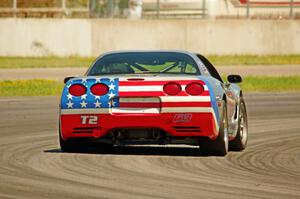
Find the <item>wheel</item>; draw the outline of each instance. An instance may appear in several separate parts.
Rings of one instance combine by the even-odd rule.
[[[228,152],[228,126],[227,115],[226,102],[224,101],[222,101],[222,111],[221,116],[222,114],[219,130],[219,134],[216,140],[209,140],[209,139],[201,143],[200,148],[201,153],[207,155],[225,156]]]
[[[62,151],[65,152],[74,152],[74,146],[68,141],[63,140],[61,137],[61,135],[59,135],[59,143]]]
[[[240,104],[239,113],[238,130],[235,139],[229,142],[229,144],[230,150],[235,151],[241,151],[245,149],[247,145],[248,135],[248,125],[246,108],[245,103],[243,99],[241,99]]]
[[[66,140],[68,141],[62,139],[60,134],[59,136],[59,141],[61,149],[64,152],[81,152],[84,148],[83,144],[81,143],[70,141]]]
[[[84,150],[85,148],[86,150],[86,144],[84,143],[71,141],[69,140],[63,140],[61,136],[60,123],[59,124],[59,143],[62,151],[65,152],[80,152]]]
[[[99,150],[100,151],[108,151],[112,149],[112,144],[99,143],[83,141],[63,140],[61,136],[61,132],[59,127],[59,143],[62,151],[65,152],[90,152],[95,149]]]

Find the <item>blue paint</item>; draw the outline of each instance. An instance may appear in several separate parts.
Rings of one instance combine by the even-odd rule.
[[[102,108],[119,107],[119,99],[114,97],[119,95],[119,79],[117,78],[96,78],[90,77],[92,78],[78,78],[67,82],[64,88],[61,99],[61,109],[89,109]],[[69,87],[74,84],[78,84],[83,85],[86,87],[87,91],[85,95],[79,96],[72,96],[69,92]],[[98,84],[96,83],[106,84],[109,88],[109,90],[105,95],[99,96],[94,95],[90,90],[93,85]]]
[[[215,92],[210,82],[210,81],[205,78],[201,77],[203,78],[198,78],[203,81],[204,81],[208,88],[210,94],[212,106],[216,116],[217,122],[220,123],[220,120],[218,107],[216,99]]]

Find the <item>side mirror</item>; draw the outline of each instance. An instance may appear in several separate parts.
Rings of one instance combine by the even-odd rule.
[[[227,78],[228,82],[233,83],[241,83],[242,81],[242,77],[239,75],[229,75]]]
[[[64,84],[65,84],[71,79],[76,77],[70,76],[72,77],[65,77],[64,80]]]

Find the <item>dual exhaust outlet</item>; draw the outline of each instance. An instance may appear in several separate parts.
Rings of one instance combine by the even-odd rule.
[[[125,131],[126,132],[119,130],[114,133],[113,134],[114,138],[118,139],[122,140],[120,139],[129,138],[151,138],[157,140],[161,138],[162,138],[162,134],[161,131],[157,130],[153,130],[152,132],[148,132],[146,136],[145,134],[145,137],[139,137],[138,134],[134,136],[131,136],[131,134]]]
[[[161,134],[160,131],[159,131],[156,130],[152,132],[152,137],[155,139],[160,139],[161,138]]]

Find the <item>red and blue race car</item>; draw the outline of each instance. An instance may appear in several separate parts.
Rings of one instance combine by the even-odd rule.
[[[228,82],[223,82],[215,67],[202,55],[183,51],[123,51],[103,54],[93,63],[84,76],[78,77],[65,77],[65,86],[62,93],[60,105],[59,130],[60,145],[62,150],[68,152],[77,151],[87,146],[94,141],[101,146],[108,146],[138,144],[184,144],[200,146],[200,150],[203,154],[225,156],[229,150],[241,151],[246,147],[248,134],[247,113],[242,91],[236,84],[242,81],[241,77],[237,75],[228,75]]]

